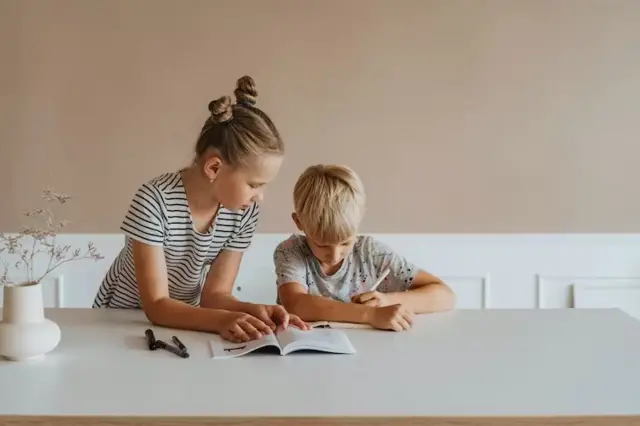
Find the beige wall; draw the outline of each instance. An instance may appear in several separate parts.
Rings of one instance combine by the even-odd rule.
[[[236,78],[246,73],[255,77],[260,94],[259,105],[272,115],[286,137],[288,155],[281,174],[267,192],[260,232],[290,231],[291,189],[297,176],[309,163],[342,162],[357,168],[367,186],[370,202],[364,232],[640,232],[640,142],[640,1],[590,0],[441,0],[314,0],[197,1],[138,0],[132,1],[0,0],[0,232],[18,229],[21,211],[37,203],[40,189],[48,183],[76,197],[67,214],[73,232],[116,232],[136,186],[157,174],[187,165],[210,99],[232,92]]]

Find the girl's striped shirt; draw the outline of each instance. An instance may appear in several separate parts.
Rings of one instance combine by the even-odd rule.
[[[199,304],[201,291],[210,265],[222,250],[244,251],[250,246],[259,216],[259,206],[255,203],[246,209],[237,212],[221,207],[212,225],[206,233],[199,233],[194,229],[180,171],[163,174],[154,178],[140,187],[135,194],[120,228],[125,233],[125,245],[108,270],[103,280],[93,303],[93,308],[140,308],[141,304],[134,268],[132,248],[133,239],[152,245],[163,247],[166,262],[169,291],[170,297],[193,305]]]

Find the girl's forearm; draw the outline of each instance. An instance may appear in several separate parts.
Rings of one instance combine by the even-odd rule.
[[[218,333],[220,320],[226,311],[219,309],[211,309],[193,306],[170,298],[164,298],[153,303],[153,306],[144,307],[144,312],[147,317],[153,324],[171,328]]]
[[[218,292],[201,297],[200,307],[212,309],[220,309],[239,312],[248,312],[253,305],[252,303],[244,302],[241,301],[231,294]]]

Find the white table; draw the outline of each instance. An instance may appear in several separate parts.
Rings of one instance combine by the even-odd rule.
[[[286,356],[255,354],[228,360],[212,360],[206,334],[153,327],[157,338],[170,342],[174,333],[188,346],[191,356],[186,360],[163,350],[148,351],[143,332],[149,325],[141,311],[74,309],[49,309],[46,314],[62,327],[62,343],[42,360],[22,363],[0,360],[0,424],[88,424],[97,425],[150,424],[299,425],[350,424],[458,425],[467,424],[500,425],[513,424],[640,424],[640,322],[617,310],[509,310],[457,311],[420,317],[412,332],[397,333],[372,330],[346,330],[359,353],[352,355],[293,354]]]

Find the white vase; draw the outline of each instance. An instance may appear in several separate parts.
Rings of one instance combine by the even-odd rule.
[[[24,283],[15,285],[5,285],[3,295],[2,322],[0,322],[0,355],[11,360],[20,361],[41,357],[55,348],[59,343],[61,336],[61,330],[56,323],[44,317],[43,291],[41,283]]]

